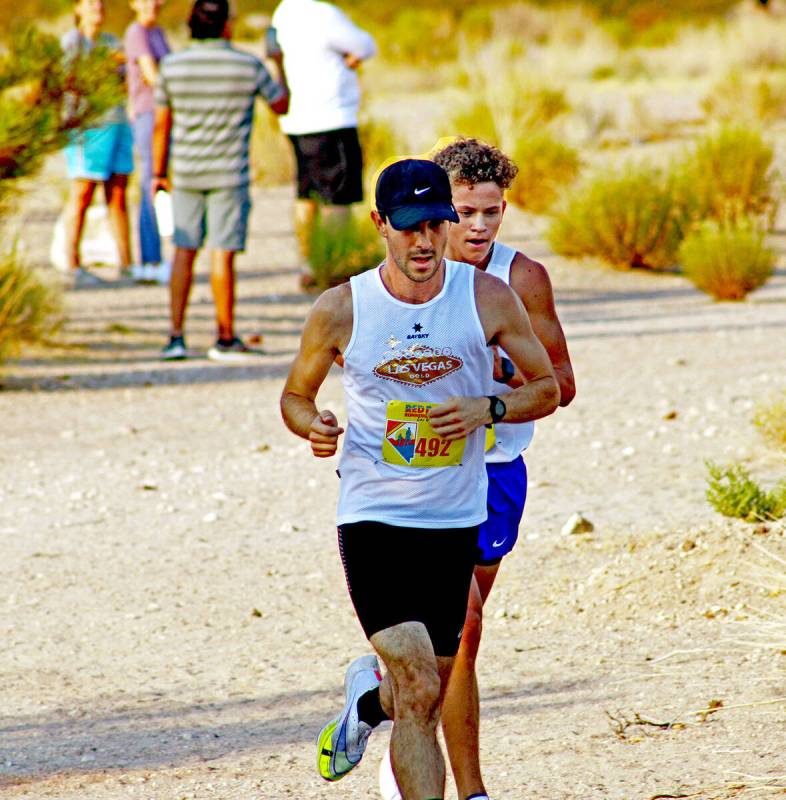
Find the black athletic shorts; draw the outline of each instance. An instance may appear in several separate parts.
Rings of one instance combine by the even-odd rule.
[[[362,201],[363,193],[362,170],[363,166],[361,150],[356,127],[330,131],[289,136],[293,145],[297,166],[297,194],[299,199],[320,199],[323,203],[331,205],[346,205]]]
[[[478,527],[443,529],[408,528],[366,521],[343,525],[338,528],[338,542],[351,598],[362,627],[368,639],[375,633],[403,622],[419,621],[424,624],[430,636],[436,656],[453,656],[457,652],[466,614],[469,589],[477,555]]]

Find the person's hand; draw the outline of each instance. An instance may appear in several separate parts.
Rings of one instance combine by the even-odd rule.
[[[338,440],[344,429],[340,427],[334,414],[328,410],[323,410],[312,420],[308,437],[311,444],[312,452],[315,457],[324,458],[332,456],[336,453]]]
[[[429,412],[429,417],[432,428],[440,437],[451,441],[460,439],[487,423],[489,414],[489,400],[485,397],[452,397],[445,402],[434,407]]]
[[[154,177],[152,180],[152,194],[155,195],[159,191],[170,192],[171,188],[171,182],[169,178],[165,176],[166,177]]]
[[[344,62],[346,66],[350,69],[356,70],[362,63],[362,59],[356,56],[351,53],[345,53],[343,57]]]

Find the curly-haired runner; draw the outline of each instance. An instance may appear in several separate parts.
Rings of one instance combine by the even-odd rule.
[[[488,479],[487,519],[479,528],[478,553],[462,638],[442,704],[442,726],[460,800],[489,800],[481,775],[479,755],[479,699],[475,667],[480,641],[483,605],[492,588],[503,557],[512,550],[517,538],[527,492],[527,473],[521,454],[533,437],[534,422],[516,425],[500,423],[494,427],[494,436],[487,439],[486,468]],[[574,377],[563,331],[556,314],[551,284],[545,267],[512,248],[495,241],[506,207],[504,193],[519,172],[514,162],[499,149],[475,139],[459,138],[431,155],[448,174],[459,222],[450,226],[446,254],[450,259],[468,263],[507,282],[525,305],[534,331],[549,355],[561,392],[560,406],[568,406],[575,394]],[[522,384],[521,376],[503,352],[494,347],[494,391],[501,396]],[[380,788],[386,800],[401,800],[387,754],[380,768]]]

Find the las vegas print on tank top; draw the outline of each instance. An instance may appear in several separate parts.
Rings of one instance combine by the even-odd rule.
[[[418,410],[419,404],[440,403],[452,396],[483,396],[491,393],[493,358],[485,339],[475,303],[475,267],[446,260],[444,284],[439,294],[424,304],[411,304],[395,299],[382,282],[381,267],[352,277],[353,331],[344,354],[343,380],[348,420],[339,467],[341,477],[337,520],[339,525],[359,521],[378,521],[394,525],[434,528],[466,527],[478,524],[486,519],[487,478],[483,467],[485,431],[483,426],[466,437],[459,464],[440,466],[450,460],[441,455],[447,443],[423,435],[428,427]]]
[[[529,446],[534,434],[535,423],[532,421],[524,423],[499,423],[494,426],[494,431],[496,439],[495,445],[486,453],[486,461],[493,463],[508,462],[514,459]],[[517,252],[517,250],[496,241],[493,246],[491,259],[485,271],[510,285],[510,269]],[[511,387],[493,380],[492,393],[504,398],[504,394],[512,391]],[[506,356],[501,347],[499,355]]]

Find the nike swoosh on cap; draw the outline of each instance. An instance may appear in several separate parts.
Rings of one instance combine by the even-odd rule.
[[[428,191],[431,187],[424,187],[426,188],[418,189],[414,189],[414,194],[416,195],[420,195]]]
[[[503,537],[501,540],[497,541],[493,541],[492,546],[495,547],[499,547],[503,545],[506,541],[508,537]]]

